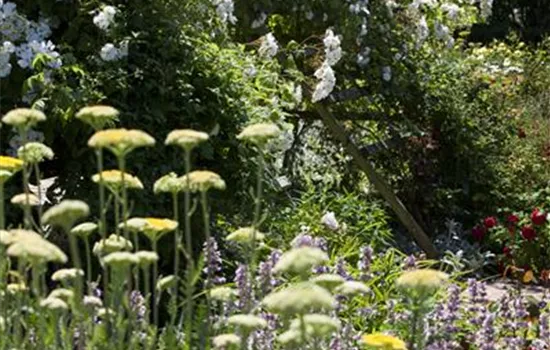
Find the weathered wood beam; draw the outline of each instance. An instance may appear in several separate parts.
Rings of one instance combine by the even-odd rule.
[[[362,154],[359,148],[353,142],[346,131],[328,109],[322,104],[319,103],[314,105],[323,122],[335,139],[342,143],[347,153],[351,155],[358,166],[367,176],[369,180],[383,197],[389,204],[401,222],[408,230],[415,240],[421,249],[423,249],[429,258],[437,258],[439,254],[430,239],[407,209],[400,199],[396,196],[391,188],[378,174],[372,165]]]

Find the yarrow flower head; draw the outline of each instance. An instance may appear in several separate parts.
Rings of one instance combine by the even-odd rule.
[[[229,349],[232,347],[236,347],[240,346],[241,342],[241,338],[237,335],[232,333],[228,334],[224,334],[218,335],[217,336],[213,338],[212,342],[215,349],[224,350]]]
[[[225,190],[226,186],[225,181],[217,174],[213,172],[204,170],[197,170],[185,175],[180,178],[181,183],[185,186],[185,188],[192,192],[205,192],[211,189]]]
[[[68,268],[64,269],[61,269],[54,272],[51,277],[52,281],[62,282],[74,280],[76,279],[84,276],[84,271],[80,269],[74,268]]]
[[[329,260],[328,255],[319,248],[303,246],[305,247],[294,248],[284,253],[283,254],[277,263],[274,268],[274,272],[278,273],[281,272],[285,272],[299,274],[305,274],[310,273],[313,267],[320,265]]]
[[[78,220],[88,216],[90,211],[89,206],[85,202],[77,200],[63,200],[58,204],[48,209],[42,217],[42,223],[62,227],[69,228]]]
[[[9,111],[2,119],[2,122],[15,127],[24,129],[28,129],[34,126],[39,122],[47,120],[44,113],[38,110],[24,108],[20,108]]]
[[[305,325],[305,330],[308,337],[313,339],[320,338],[325,338],[330,336],[336,332],[341,329],[341,323],[339,320],[324,314],[308,314],[301,318],[297,318],[291,321],[290,328],[291,330],[295,330],[301,332],[302,328],[302,321]]]
[[[254,330],[266,328],[267,326],[267,321],[261,317],[255,315],[249,314],[238,314],[230,316],[227,320],[227,324],[232,325],[238,328],[246,333],[248,333]]]
[[[153,188],[155,194],[164,193],[171,193],[175,194],[181,191],[185,188],[185,184],[183,182],[180,177],[179,177],[173,172],[163,176],[156,181]]]
[[[358,294],[366,294],[370,292],[369,288],[363,283],[362,282],[354,281],[346,281],[346,282],[338,286],[334,291],[336,294],[346,296],[352,296]]]
[[[38,197],[35,195],[30,193],[28,194],[23,193],[15,195],[11,199],[11,203],[22,207],[31,206],[36,206],[40,205],[40,201]]]
[[[142,267],[146,267],[157,262],[158,262],[159,258],[158,254],[156,252],[150,251],[139,251],[135,253],[135,255],[138,259],[138,264]]]
[[[231,241],[242,244],[250,244],[254,240],[258,241],[262,241],[265,237],[265,235],[252,227],[244,227],[238,229],[227,236],[226,239],[227,241]]]
[[[237,139],[253,143],[253,144],[262,145],[271,139],[278,137],[281,133],[280,128],[276,124],[270,123],[256,123],[248,126],[242,130],[237,137]]]
[[[96,223],[90,222],[86,222],[78,225],[72,228],[70,232],[72,234],[85,238],[89,236],[93,233],[98,229],[98,225]]]
[[[69,309],[68,308],[68,306],[66,302],[58,298],[51,297],[47,297],[47,298],[40,301],[40,306],[51,310],[61,311]]]
[[[146,235],[151,241],[155,241],[159,239],[164,234],[175,230],[178,226],[177,222],[169,219],[161,218],[154,218],[151,217],[147,218],[132,218],[125,222],[120,224],[122,228],[125,226],[131,231],[136,232],[140,232]]]
[[[368,346],[385,350],[406,350],[407,348],[405,342],[391,335],[380,333],[374,333],[372,334],[366,335],[362,337],[362,342]]]
[[[24,145],[18,149],[18,157],[26,163],[33,164],[39,163],[45,160],[49,160],[53,159],[54,155],[53,150],[49,147],[41,143],[37,142],[31,142]]]
[[[269,311],[280,314],[303,314],[314,311],[331,310],[335,307],[336,301],[329,291],[321,287],[309,282],[304,282],[292,285],[282,290],[271,293],[263,299],[262,303]]]
[[[181,147],[187,150],[190,150],[199,144],[208,140],[209,138],[208,134],[206,133],[190,129],[181,129],[179,130],[174,130],[169,133],[165,141],[165,145],[173,145]]]
[[[226,302],[232,300],[236,297],[237,293],[235,289],[229,287],[221,286],[220,287],[216,287],[210,290],[209,293],[211,299],[214,300],[222,302]]]
[[[134,253],[126,252],[114,252],[105,256],[102,260],[105,265],[110,266],[116,268],[127,268],[130,266],[138,263],[138,259]]]
[[[14,240],[13,242],[6,251],[7,255],[23,259],[35,264],[42,264],[48,262],[55,262],[66,263],[68,259],[64,252],[55,245],[33,232],[25,233],[28,231],[17,230],[14,234]]]
[[[76,115],[76,118],[79,119],[93,127],[96,130],[100,130],[107,126],[112,127],[118,119],[120,112],[116,109],[110,106],[100,105],[91,106],[85,107],[79,110]]]
[[[113,234],[108,237],[99,241],[94,244],[93,251],[94,254],[100,257],[111,253],[126,250],[133,250],[133,245],[130,241],[119,235]]]
[[[337,274],[332,274],[324,273],[326,274],[322,274],[318,275],[311,279],[311,281],[320,286],[332,292],[333,290],[342,284],[346,281],[343,277]]]
[[[107,148],[117,156],[124,156],[133,150],[140,147],[153,146],[155,142],[154,138],[145,132],[140,130],[130,129],[107,129],[98,131],[88,140],[88,146],[94,148]]]
[[[112,191],[116,193],[122,189],[123,183],[126,188],[133,189],[143,189],[144,187],[142,183],[139,178],[129,173],[114,169],[115,170],[106,170],[92,176],[92,181],[96,183],[102,183]]]
[[[448,279],[448,275],[440,271],[429,269],[417,269],[405,272],[396,280],[396,285],[403,289],[415,291],[422,293],[430,293],[436,290],[444,284]]]

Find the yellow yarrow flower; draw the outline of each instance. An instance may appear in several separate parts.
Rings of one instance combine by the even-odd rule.
[[[100,105],[95,105],[82,108],[77,113],[75,117],[90,125],[96,130],[102,129],[106,126],[114,126],[114,122],[118,120],[119,114],[120,114],[118,110],[110,106]]]
[[[182,129],[178,130],[174,130],[169,133],[165,141],[165,145],[174,145],[179,146],[185,149],[190,150],[194,147],[203,142],[208,140],[209,137],[207,133],[202,132],[190,129]]]
[[[122,188],[123,181],[126,188],[135,189],[143,189],[144,187],[142,183],[139,178],[131,174],[114,169],[115,170],[106,170],[101,172],[101,176],[99,173],[92,176],[92,181],[96,183],[103,182],[111,191],[116,191]]]
[[[17,172],[21,170],[24,164],[24,162],[19,159],[7,156],[0,156],[0,183],[4,183],[10,178]]]
[[[24,163],[22,160],[15,158],[7,156],[0,156],[0,170],[4,170],[12,172],[16,172],[22,169]]]
[[[406,344],[401,340],[393,336],[381,333],[373,333],[375,334],[370,334],[362,337],[362,342],[366,345],[376,348],[386,350],[406,350]]]
[[[88,146],[94,148],[107,148],[117,156],[124,156],[133,150],[140,147],[151,146],[155,144],[155,139],[144,131],[131,129],[121,129],[109,129],[96,132],[88,141]]]

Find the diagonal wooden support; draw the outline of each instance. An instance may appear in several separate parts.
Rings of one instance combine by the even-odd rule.
[[[349,137],[346,131],[338,122],[327,108],[321,104],[316,104],[315,107],[321,118],[324,124],[329,130],[335,139],[342,143],[347,153],[351,155],[358,166],[367,176],[376,189],[390,205],[393,210],[401,222],[409,231],[421,249],[423,249],[429,258],[438,258],[438,253],[432,242],[401,201],[393,192],[389,185],[380,177],[368,160],[364,158],[359,149]]]

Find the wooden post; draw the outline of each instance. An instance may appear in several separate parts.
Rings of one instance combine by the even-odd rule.
[[[420,247],[426,253],[429,258],[437,258],[439,254],[429,238],[404,205],[400,200],[393,192],[389,185],[380,177],[374,168],[367,159],[365,159],[358,148],[349,137],[346,131],[338,122],[327,108],[321,104],[315,104],[315,108],[319,114],[324,124],[329,130],[335,139],[342,143],[347,153],[351,155],[358,166],[367,176],[369,180],[389,204],[401,222],[408,230]]]

